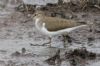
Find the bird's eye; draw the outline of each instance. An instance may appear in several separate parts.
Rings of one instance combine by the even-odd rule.
[[[32,16],[35,17],[37,15],[35,14]]]

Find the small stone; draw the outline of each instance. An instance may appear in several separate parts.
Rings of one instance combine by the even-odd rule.
[[[27,51],[26,50],[25,48],[22,48],[22,52],[23,54]]]

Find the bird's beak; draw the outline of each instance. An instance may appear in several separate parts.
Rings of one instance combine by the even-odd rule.
[[[36,15],[37,14],[35,14],[34,13],[31,17],[33,20]]]
[[[32,17],[34,18],[36,15],[37,14],[33,14]]]

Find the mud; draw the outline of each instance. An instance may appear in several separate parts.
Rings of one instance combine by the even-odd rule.
[[[57,5],[59,4],[49,4],[45,6],[41,6],[40,9],[40,10],[44,11],[47,16],[64,18],[67,19],[72,19],[84,22],[92,22],[94,23],[92,27],[90,26],[78,29],[74,31],[69,34],[70,38],[71,38],[69,44],[67,44],[67,48],[65,50],[63,47],[63,40],[62,36],[58,36],[52,37],[52,48],[49,48],[48,45],[42,45],[45,43],[49,41],[48,37],[43,35],[37,31],[34,25],[34,21],[28,16],[34,14],[35,9],[34,8],[32,9],[29,7],[30,8],[28,12],[24,9],[21,12],[17,10],[16,9],[15,7],[6,7],[2,10],[0,12],[0,66],[51,66],[51,64],[50,64],[44,61],[54,56],[55,55],[57,55],[55,59],[53,60],[57,59],[55,63],[51,61],[51,63],[57,66],[70,66],[74,64],[81,66],[90,66],[95,65],[95,64],[99,66],[100,64],[99,53],[100,55],[100,9],[93,7],[88,6],[83,10],[76,5],[71,3],[64,3],[64,4]],[[88,51],[84,53],[81,55],[87,54],[89,56],[85,55],[86,59],[84,61],[83,56],[80,55],[81,50],[80,47],[86,47],[86,51]],[[67,52],[67,51],[73,53],[75,52],[74,57],[68,57],[71,59],[65,60],[68,56],[64,54]],[[78,49],[80,52],[72,51],[69,50],[74,50]],[[60,58],[59,58],[59,51],[58,53],[56,52],[60,49]],[[33,10],[32,12],[30,11]],[[93,56],[92,58],[90,57]],[[13,3],[12,5],[14,5]],[[96,53],[96,57],[95,55]],[[17,7],[18,5],[17,6],[15,5]],[[76,62],[77,61],[79,62]],[[81,64],[78,64],[79,63]]]

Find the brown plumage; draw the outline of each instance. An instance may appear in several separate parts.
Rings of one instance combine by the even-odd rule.
[[[37,17],[40,21],[41,26],[44,22],[45,23],[45,27],[46,27],[48,31],[56,31],[64,29],[73,27],[86,24],[85,22],[79,22],[74,20],[70,20],[57,17],[51,17],[45,16],[43,12],[37,12],[35,18],[34,16],[35,20]]]

